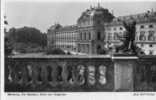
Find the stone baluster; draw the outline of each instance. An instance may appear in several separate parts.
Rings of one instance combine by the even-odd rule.
[[[67,85],[68,83],[68,78],[67,80],[68,77],[68,73],[69,75],[68,71],[67,66],[68,68],[67,63],[68,62],[61,62],[61,64],[62,70],[61,75],[63,82],[63,84]]]
[[[5,68],[4,66],[5,74],[5,84],[11,83],[12,81],[13,80],[9,80],[9,75],[11,78],[11,72],[12,74],[11,67],[10,69],[11,64],[9,64],[9,62],[7,58],[5,58]]]
[[[96,83],[95,76],[95,67],[93,66],[88,66],[88,84],[90,85],[94,85]]]
[[[16,69],[17,63],[15,62],[13,62],[13,64],[9,66],[8,66],[10,70],[11,74],[10,75],[10,79],[11,79],[13,84],[17,84],[17,73]]]
[[[52,66],[48,65],[47,68],[47,73],[48,71],[47,76],[49,84],[50,83],[52,83],[52,79],[53,81],[52,76],[52,70],[53,70]]]
[[[21,80],[22,84],[26,85],[28,81],[27,69],[25,68],[27,67],[25,63],[23,63],[22,66],[23,66],[21,72],[22,72],[22,76]]]
[[[77,80],[76,73],[76,66],[73,65],[73,66],[68,67],[70,71],[69,70],[69,74],[71,74],[71,77],[69,77],[69,84],[74,85],[75,85]]]
[[[37,64],[33,64],[32,67],[32,85],[35,86],[38,82],[39,72],[39,68],[36,67],[39,67],[35,65]]]
[[[59,65],[57,65],[56,72],[56,76],[57,84],[62,84],[63,83],[62,72],[62,67]]]
[[[48,84],[48,78],[47,75],[48,77],[47,72],[48,74],[47,70],[47,66],[41,65],[41,77],[42,83],[47,84]]]
[[[33,69],[31,64],[29,64],[26,66],[27,72],[27,80],[28,84],[31,84],[32,83],[32,79]]]
[[[78,73],[77,78],[77,82],[75,82],[79,85],[84,85],[86,80],[85,79],[85,75],[84,77],[85,71],[85,67],[83,65],[79,65],[77,68],[77,75]]]
[[[13,72],[12,67],[11,65],[6,65],[5,70],[5,82],[8,83],[12,83],[13,82],[13,78],[14,78],[12,75]]]
[[[18,83],[17,82],[16,74],[15,69],[15,65],[17,64],[14,63],[10,65],[8,65],[9,73],[10,75],[8,77],[11,81],[10,82],[14,84]]]
[[[57,64],[55,63],[50,64],[52,65],[52,70],[53,68],[52,73],[52,81],[51,85],[54,86],[56,86],[58,82],[57,81]]]
[[[23,75],[22,70],[23,64],[18,62],[17,64],[16,62],[15,69],[15,80],[17,83],[18,84],[22,84],[22,75],[23,77],[22,73]]]
[[[99,75],[100,73],[99,79],[99,83],[102,85],[106,84],[107,80],[106,79],[106,66],[101,65],[100,67],[99,65]]]

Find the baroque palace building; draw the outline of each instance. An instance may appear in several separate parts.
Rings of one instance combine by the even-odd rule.
[[[133,15],[126,16],[116,17],[111,13],[110,14],[109,10],[102,7],[98,4],[98,6],[96,7],[91,7],[83,12],[82,13],[80,17],[78,18],[77,23],[76,25],[64,26],[63,26],[59,24],[52,25],[48,30],[47,36],[48,38],[48,47],[51,48],[61,48],[61,49],[66,51],[82,53],[87,54],[99,54],[101,50],[102,50],[108,46],[108,44],[111,45],[116,45],[120,43],[119,39],[117,35],[123,36],[125,32],[126,32],[124,27],[123,26],[122,22],[125,21],[135,20],[137,22],[136,27],[136,44],[144,50],[145,54],[150,55],[155,55],[156,53],[156,12],[152,11],[149,11],[145,13]]]

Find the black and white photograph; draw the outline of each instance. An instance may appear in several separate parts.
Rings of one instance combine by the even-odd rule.
[[[4,64],[1,67],[1,77],[3,77],[3,88],[4,93],[13,93],[30,92],[37,93],[42,92],[55,93],[60,92],[77,93],[111,93],[109,94],[131,92],[129,93],[145,92],[152,93],[156,92],[156,1],[131,1],[123,2],[125,1],[89,0],[82,1],[60,0],[15,0],[3,0],[2,23],[1,33],[2,48],[4,52],[1,52],[1,60]]]

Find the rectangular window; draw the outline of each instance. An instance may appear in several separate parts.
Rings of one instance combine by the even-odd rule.
[[[153,47],[152,43],[151,45],[150,43],[149,47]]]
[[[80,40],[82,40],[82,33],[80,33]]]
[[[149,53],[151,55],[153,55],[153,50],[150,50]]]
[[[91,39],[91,33],[89,31],[88,35],[90,35],[88,37],[90,41]]]
[[[149,24],[149,28],[153,28],[153,27],[152,23],[150,26]]]
[[[118,40],[118,33],[116,31],[114,34],[114,40]]]
[[[87,32],[83,33],[84,37],[84,40],[86,40],[86,33]]]
[[[116,28],[113,29],[116,30]]]
[[[149,31],[148,40],[150,41],[154,41],[155,40],[154,31]]]
[[[141,25],[140,28],[143,29],[144,27],[144,25]]]
[[[101,40],[101,32],[97,32],[97,40]]]
[[[120,30],[123,30],[122,26],[121,28],[120,26]]]
[[[140,32],[139,40],[144,41],[146,40],[145,32],[143,31]]]

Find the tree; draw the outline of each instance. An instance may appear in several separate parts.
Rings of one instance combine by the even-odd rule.
[[[6,20],[6,16],[4,16],[4,26],[5,24],[4,31],[4,37],[5,35],[4,40],[4,45],[5,51],[4,49],[5,54],[5,58],[6,57],[12,53],[12,48],[13,50],[12,45],[12,44],[7,35],[8,31],[7,33],[6,26],[8,25],[8,21]]]
[[[10,39],[13,44],[14,49],[21,52],[21,51],[24,52],[22,51],[27,52],[35,52],[36,49],[36,51],[40,50],[39,51],[41,51],[40,49],[42,48],[43,50],[47,45],[47,37],[45,33],[44,34],[37,29],[32,27],[24,27],[20,28],[17,28],[19,29],[13,28],[11,28],[8,33],[8,35],[9,41]],[[38,48],[38,50],[37,49],[35,48]]]
[[[11,39],[15,41],[14,42],[30,43],[28,42],[32,43],[35,43],[41,46],[45,46],[46,44],[45,45],[46,41],[45,43],[46,39],[46,34],[42,34],[38,29],[29,27],[22,27],[24,28],[14,29],[16,28],[11,28],[9,31],[10,38],[13,38]]]

